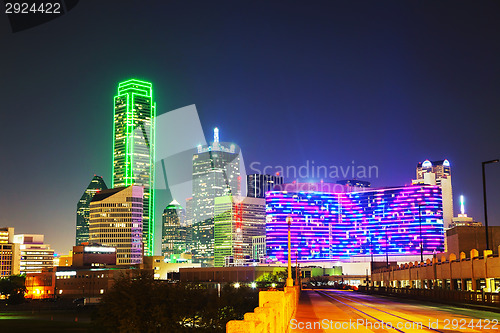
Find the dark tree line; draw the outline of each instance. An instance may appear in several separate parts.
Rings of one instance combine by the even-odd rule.
[[[7,297],[7,304],[16,304],[24,302],[24,295],[26,291],[25,282],[25,275],[12,275],[4,278],[0,278],[0,295],[3,295]]]
[[[258,305],[258,291],[243,287],[235,288],[228,285],[222,288],[219,296],[216,289],[207,289],[200,285],[180,284],[173,284],[155,280],[151,274],[140,272],[131,277],[123,277],[117,280],[113,288],[104,296],[95,316],[94,327],[95,332],[143,333],[210,332],[224,332],[227,321],[235,319],[243,319],[244,313],[253,311]]]

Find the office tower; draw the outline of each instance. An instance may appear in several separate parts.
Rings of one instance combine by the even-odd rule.
[[[174,199],[164,210],[162,216],[162,254],[166,259],[171,258],[172,255],[177,255],[186,251],[186,231],[185,220],[186,216],[185,211],[181,205]]]
[[[185,222],[187,226],[189,226],[193,224],[193,218],[192,216],[193,212],[192,201],[192,197],[186,199],[186,208],[185,213],[186,211],[186,217]]]
[[[76,217],[76,244],[77,246],[89,241],[89,209],[90,203],[94,195],[98,192],[107,188],[106,184],[101,176],[94,175],[90,183],[87,188],[84,192],[77,204]]]
[[[252,237],[252,246],[253,250],[252,251],[253,255],[252,259],[257,260],[257,261],[261,259],[266,257],[266,236],[264,235],[262,236],[256,236]]]
[[[96,194],[93,198],[90,204],[90,216],[89,239],[90,243],[96,243],[106,246],[116,248],[116,259],[117,265],[138,264],[142,264],[143,251],[142,232],[143,228],[142,224],[143,218],[143,188],[140,186],[129,186],[104,190]]]
[[[283,177],[277,173],[276,175],[258,174],[251,174],[247,175],[247,196],[250,197],[261,198],[265,198],[265,192],[273,190],[275,185],[283,184]]]
[[[215,198],[215,204],[214,237],[215,241],[214,246],[214,265],[218,267],[231,265],[240,266],[253,257],[253,237],[265,235],[266,212],[265,199],[239,196],[225,196]]]
[[[193,237],[193,226],[192,228],[193,220],[193,216],[192,197],[186,199],[186,210],[185,208],[186,216],[185,220],[186,236],[186,252],[191,252],[192,243]]]
[[[416,175],[417,173],[417,179],[425,179],[426,175],[431,173],[435,174],[435,179],[439,186],[440,179],[442,179],[451,177],[451,172],[449,160],[445,159],[445,160],[436,161],[432,161],[426,160],[417,164]]]
[[[266,198],[267,213],[266,230],[267,256],[281,262],[286,262],[288,254],[287,241],[288,225],[285,218],[292,217],[291,228],[292,259],[295,260],[296,252],[300,261],[350,260],[353,256],[367,258],[374,257],[374,261],[385,261],[387,256],[398,261],[411,261],[420,260],[421,248],[425,257],[444,250],[444,236],[442,216],[442,195],[440,186],[418,185],[379,189],[370,189],[358,192],[350,192],[276,191],[270,192]]]
[[[193,168],[192,179],[193,183],[192,210],[192,239],[191,246],[192,252],[201,262],[210,264],[214,254],[213,249],[214,236],[213,232],[214,222],[214,198],[229,195],[240,195],[241,191],[240,162],[239,149],[233,144],[219,142],[219,131],[216,127],[214,130],[214,140],[211,146],[198,146],[198,151],[193,156]]]
[[[451,178],[451,169],[449,161],[445,159],[446,160],[432,161],[426,160],[417,164],[416,173],[417,179],[412,181],[412,184],[418,184],[437,185],[441,187],[443,200],[443,217],[444,225],[446,229],[450,228],[452,224],[452,219],[454,215],[453,210],[453,200]]]
[[[44,235],[38,234],[22,234],[18,235],[14,235],[14,243],[19,244],[20,252],[20,274],[33,273],[40,273],[45,268],[49,268],[53,267],[54,254],[54,250],[50,249],[50,244],[44,244]]]
[[[347,179],[345,180],[340,180],[336,181],[337,184],[349,186],[354,187],[364,188],[368,188],[371,187],[371,183],[367,181],[365,181],[354,179]]]
[[[18,243],[14,243],[14,228],[5,227],[0,229],[0,278],[3,277],[20,274],[20,248]]]
[[[117,96],[114,97],[113,145],[113,174],[111,187],[121,187],[133,185],[144,187],[143,218],[142,222],[144,249],[145,255],[153,255],[155,222],[154,213],[155,199],[154,190],[155,127],[156,105],[153,99],[153,91],[151,83],[134,79],[119,83]]]
[[[465,202],[464,197],[462,194],[460,197],[460,214],[458,214],[458,216],[452,218],[452,222],[450,228],[452,228],[458,226],[476,226],[481,227],[483,223],[479,222],[475,222],[473,218],[468,216],[465,212]]]

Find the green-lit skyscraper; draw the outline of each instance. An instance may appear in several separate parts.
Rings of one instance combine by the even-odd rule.
[[[134,79],[132,79],[119,83],[117,94],[114,98],[113,174],[112,187],[136,185],[144,187],[143,218],[143,238],[145,255],[153,255],[155,222],[154,215],[154,176],[156,104],[153,99],[152,83]]]
[[[100,191],[108,188],[101,176],[94,175],[90,183],[80,199],[77,204],[76,219],[76,244],[77,246],[89,241],[89,211],[90,203],[95,194]]]

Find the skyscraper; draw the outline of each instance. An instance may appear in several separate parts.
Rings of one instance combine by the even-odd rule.
[[[186,226],[190,226],[193,224],[193,220],[192,216],[193,212],[192,205],[192,197],[186,199],[186,207],[185,205],[186,217],[185,222]]]
[[[214,244],[214,265],[218,267],[227,266],[228,261],[237,266],[244,264],[246,260],[253,258],[253,237],[265,235],[266,221],[266,201],[262,198],[258,198],[234,196],[215,197]]]
[[[180,254],[186,250],[186,231],[185,220],[186,216],[185,211],[181,205],[174,199],[164,210],[162,216],[162,254],[165,258],[169,258],[173,255]]]
[[[143,243],[142,239],[143,203],[143,188],[140,186],[129,186],[104,190],[96,194],[93,198],[90,204],[90,214],[89,241],[95,243],[116,248],[116,261],[118,265],[123,264],[142,264],[142,256]]]
[[[265,198],[265,192],[273,190],[275,185],[283,184],[283,177],[278,174],[274,175],[262,174],[248,174],[247,177],[247,196],[257,198]]]
[[[213,234],[214,202],[215,198],[228,195],[241,195],[241,189],[240,162],[239,149],[233,144],[219,142],[219,131],[216,127],[214,130],[214,140],[212,145],[204,146],[198,146],[198,151],[193,156],[193,171],[192,175],[193,187],[193,194],[191,204],[193,210],[189,214],[192,219],[192,240],[191,247],[194,255],[204,258],[203,261],[209,262],[213,257],[213,246],[214,238]]]
[[[443,220],[445,228],[450,228],[452,225],[452,220],[454,215],[453,210],[453,199],[451,179],[451,169],[449,161],[446,158],[445,160],[433,161],[426,160],[417,164],[416,173],[417,179],[412,181],[413,184],[418,184],[437,185],[441,187],[443,200],[442,207],[443,205]]]
[[[89,211],[90,203],[94,195],[98,192],[107,188],[106,184],[101,176],[94,175],[90,183],[80,199],[77,204],[76,217],[76,245],[78,246],[85,242],[89,242]]]
[[[155,198],[154,193],[154,169],[155,135],[156,104],[153,99],[152,83],[133,79],[119,83],[117,96],[114,97],[113,146],[113,170],[112,187],[118,187],[136,185],[144,187],[143,218],[143,231],[142,235],[145,255],[153,255],[155,222],[154,213]]]

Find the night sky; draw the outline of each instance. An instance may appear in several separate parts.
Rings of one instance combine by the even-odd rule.
[[[481,162],[500,157],[500,1],[495,1],[113,1],[82,1],[66,15],[31,29],[12,34],[6,15],[0,15],[1,50],[0,85],[2,130],[0,136],[1,159],[0,226],[16,227],[16,233],[41,233],[57,252],[67,253],[74,244],[77,202],[94,174],[102,175],[109,186],[111,170],[113,99],[119,81],[134,77],[153,82],[159,114],[195,103],[208,141],[214,126],[220,127],[222,141],[233,141],[242,148],[248,172],[250,162],[259,161],[263,165],[302,166],[308,160],[325,166],[376,165],[379,169],[378,178],[369,179],[375,187],[410,184],[418,161],[450,159],[456,212],[460,193],[466,195],[466,213],[480,221],[484,220],[482,204]],[[500,164],[490,164],[487,170],[490,225],[500,225]]]

